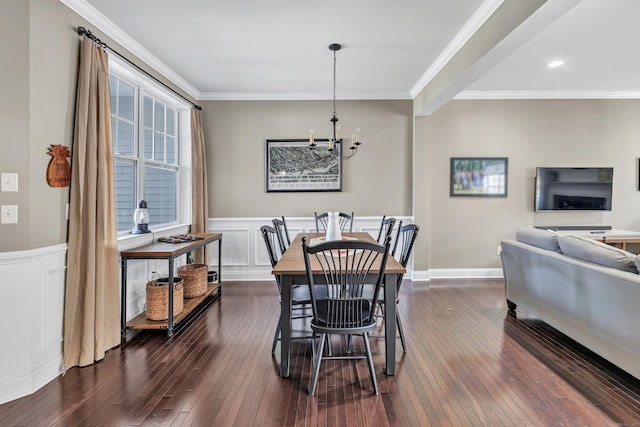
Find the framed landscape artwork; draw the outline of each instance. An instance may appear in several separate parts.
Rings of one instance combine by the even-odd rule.
[[[340,155],[340,148],[337,143],[333,152],[328,151],[328,139],[316,139],[317,147],[313,149],[309,148],[309,141],[305,139],[268,139],[266,143],[266,192],[301,192],[342,191],[342,161]]]
[[[450,197],[507,197],[508,169],[508,158],[462,157],[451,158],[450,167]]]

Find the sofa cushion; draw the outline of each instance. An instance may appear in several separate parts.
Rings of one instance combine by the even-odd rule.
[[[521,226],[516,231],[516,240],[520,242],[532,245],[540,248],[549,250],[560,253],[561,249],[558,242],[558,234],[555,232],[550,230],[540,229],[530,226]]]
[[[605,266],[635,273],[639,273],[636,264],[637,256],[631,253],[601,242],[591,239],[575,235],[560,235],[558,241],[563,253],[569,256]]]

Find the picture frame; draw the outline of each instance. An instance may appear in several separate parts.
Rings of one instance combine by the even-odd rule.
[[[265,178],[266,192],[326,192],[331,191],[338,192],[342,191],[342,162],[340,144],[335,144],[332,152],[328,150],[328,139],[316,139],[316,148],[310,149],[308,139],[267,139],[265,153]]]
[[[508,158],[504,157],[452,157],[450,160],[450,197],[507,197],[508,189]]]

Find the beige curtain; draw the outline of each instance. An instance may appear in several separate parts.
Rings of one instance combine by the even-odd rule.
[[[107,53],[85,37],[81,45],[77,92],[74,138],[72,152],[72,168],[67,267],[64,316],[64,371],[74,366],[86,366],[103,359],[106,351],[120,343],[118,255],[115,210],[111,117]]]
[[[204,135],[201,110],[193,107],[191,111],[192,141],[192,221],[191,231],[194,233],[203,232],[208,232],[208,207],[207,184],[206,157]],[[205,250],[201,249],[193,252],[194,262],[199,263],[207,263],[207,256]]]

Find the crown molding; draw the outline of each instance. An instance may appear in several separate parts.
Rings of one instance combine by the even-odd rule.
[[[333,99],[324,92],[201,92],[198,101],[212,100],[221,101],[259,100],[270,101],[294,101],[317,100],[329,100]],[[408,92],[382,92],[378,93],[350,93],[342,94],[337,101],[360,100],[411,100],[412,98]]]
[[[410,95],[412,99],[416,97],[453,57],[498,8],[505,0],[485,0],[471,18],[457,34],[454,38],[417,82],[410,90]]]
[[[161,74],[178,87],[192,97],[196,99],[200,98],[200,92],[194,87],[169,67],[148,51],[121,29],[84,0],[58,0],[115,41],[152,68]]]
[[[569,91],[462,91],[452,99],[461,100],[484,100],[513,99],[640,99],[640,92],[618,92],[596,91],[579,91],[575,92]]]

